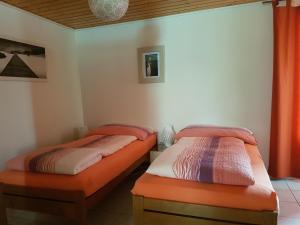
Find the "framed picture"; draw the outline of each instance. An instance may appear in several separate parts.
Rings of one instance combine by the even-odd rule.
[[[17,41],[11,40],[4,38],[0,38],[0,80],[9,80],[32,81],[44,81],[47,79],[46,68],[46,59],[45,48],[30,44]]]
[[[152,47],[139,48],[138,51],[138,56],[139,78],[139,83],[160,83],[165,81],[165,72],[164,59],[165,55],[164,50],[164,46],[154,46]]]

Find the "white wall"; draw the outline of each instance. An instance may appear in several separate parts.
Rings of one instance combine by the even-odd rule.
[[[3,167],[5,161],[19,153],[40,146],[60,143],[74,138],[74,128],[83,125],[83,121],[80,84],[78,74],[75,53],[75,36],[74,31],[63,27],[1,3],[0,6],[0,36],[30,43],[46,47],[46,58],[48,82],[30,82],[0,81],[0,168]]]
[[[209,123],[244,126],[254,130],[258,138],[264,159],[267,163],[269,141],[272,75],[272,10],[270,6],[264,6],[260,3],[250,4],[185,14],[143,21],[126,23],[76,31],[76,40],[78,47],[79,70],[81,79],[85,121],[90,128],[106,122],[118,122],[131,123],[150,126],[160,129],[166,123],[174,124],[177,130],[191,123]],[[159,84],[138,84],[137,48],[152,45],[165,45],[166,57],[166,82]]]

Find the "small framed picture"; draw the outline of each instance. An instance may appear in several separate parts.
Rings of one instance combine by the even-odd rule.
[[[152,46],[154,47],[149,47],[139,48],[138,51],[138,56],[139,78],[139,83],[160,83],[165,81],[165,77],[164,58],[165,57],[164,50],[164,46]]]

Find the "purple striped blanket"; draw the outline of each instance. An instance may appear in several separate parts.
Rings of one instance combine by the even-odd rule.
[[[75,175],[86,169],[99,161],[104,157],[109,156],[137,139],[136,137],[123,135],[94,135],[69,143],[62,145],[51,147],[47,147],[18,156],[8,161],[7,164],[8,169],[24,171],[47,173],[62,174]]]
[[[147,172],[155,175],[180,179],[203,182],[236,185],[244,185],[246,186],[254,184],[254,178],[250,160],[242,140],[231,137],[185,137],[180,139],[177,143],[165,151],[152,163]]]

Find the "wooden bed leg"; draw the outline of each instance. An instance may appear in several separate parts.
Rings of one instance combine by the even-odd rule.
[[[0,206],[0,225],[8,225],[7,221],[6,208],[4,206]]]
[[[0,225],[8,225],[7,220],[7,216],[5,204],[3,198],[3,196],[1,190],[1,186],[0,188]]]
[[[263,225],[277,225],[278,215],[277,213],[266,213],[264,217],[264,221]]]
[[[88,211],[86,205],[85,198],[84,194],[82,194],[82,198],[80,202],[79,203],[79,209],[78,222],[79,225],[85,225],[89,224],[87,222],[87,213]]]
[[[82,210],[82,212],[80,214],[78,222],[79,225],[87,225],[87,214],[86,210]]]
[[[143,214],[144,210],[143,205],[143,197],[139,196],[133,196],[133,211],[134,225],[141,225],[145,224],[143,222]]]

